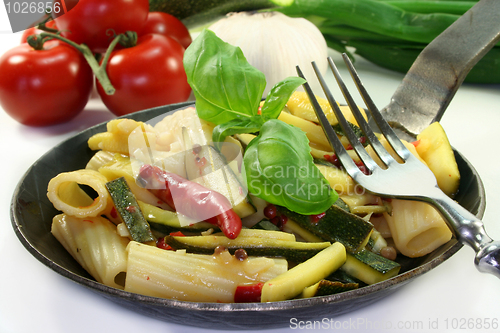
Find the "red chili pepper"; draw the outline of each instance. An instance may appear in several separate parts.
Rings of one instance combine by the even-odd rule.
[[[337,168],[341,168],[341,164],[340,161],[336,155],[337,154],[333,154],[331,155],[324,155],[324,158],[329,162],[336,166]]]
[[[261,298],[262,288],[264,283],[260,282],[260,283],[245,285],[241,285],[237,286],[234,297],[234,302],[237,303],[260,302],[261,302]]]
[[[110,213],[111,217],[115,219],[118,218],[118,214],[116,208],[113,206]]]
[[[156,245],[158,248],[166,250],[175,250],[172,247],[165,242],[165,238],[161,238],[157,240]]]
[[[218,192],[208,189],[197,183],[185,179],[176,174],[167,172],[155,166],[145,165],[141,167],[137,180],[142,186],[146,188],[156,196],[178,212],[187,216],[201,221],[205,221],[218,226],[228,238],[233,239],[237,237],[241,231],[242,225],[240,217],[233,211],[232,206],[228,199]]]
[[[321,219],[325,216],[326,216],[326,212],[325,212],[318,214],[314,215],[310,215],[310,220],[312,224],[318,224]]]
[[[371,174],[370,170],[365,166],[365,164],[361,161],[354,163],[357,165],[361,172],[365,174],[365,175],[369,175]]]

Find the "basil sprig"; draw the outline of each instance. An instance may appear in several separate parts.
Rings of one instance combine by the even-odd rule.
[[[298,128],[278,120],[269,120],[261,127],[260,134],[250,142],[245,151],[244,160],[247,184],[250,192],[271,203],[284,206],[300,214],[309,215],[322,213],[338,199],[338,195],[331,187],[314,163],[306,134]]]
[[[309,142],[304,132],[277,119],[292,94],[305,80],[298,77],[289,77],[273,86],[262,105],[261,101],[266,84],[265,75],[248,63],[240,48],[224,42],[211,31],[205,28],[184,52],[184,65],[188,80],[196,99],[196,109],[199,117],[216,125],[213,131],[212,138],[216,144],[224,141],[227,136],[245,133],[260,133],[246,148],[244,156],[245,174],[249,191],[255,195],[275,204],[284,206],[293,211],[303,214],[318,214],[323,212],[337,200],[338,194],[333,190],[314,164],[310,151]]]
[[[289,77],[273,86],[259,112],[259,108],[266,85],[265,75],[260,71],[248,63],[240,48],[224,42],[208,29],[204,29],[187,49],[184,55],[184,65],[188,81],[196,98],[196,108],[199,117],[216,125],[212,138],[214,142],[221,142],[229,135],[258,132],[260,128],[267,120],[277,118],[291,95],[305,80],[298,77]]]

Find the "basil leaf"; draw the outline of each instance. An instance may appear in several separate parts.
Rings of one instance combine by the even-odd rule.
[[[314,164],[310,151],[309,142],[304,132],[297,128],[276,119],[272,119],[265,122],[261,128],[259,135],[249,143],[244,155],[244,162],[246,179],[249,191],[253,194],[271,203],[283,206],[298,213],[306,215],[320,214],[328,209],[338,198],[338,194],[332,189],[327,181]]]
[[[212,135],[212,139],[216,146],[221,142],[223,142],[227,136],[234,135],[234,134],[251,133],[259,132],[260,129],[264,121],[262,117],[258,116],[255,116],[250,118],[242,118],[234,119],[228,122],[221,124],[217,125],[214,129]]]
[[[196,109],[200,118],[218,125],[237,118],[245,118],[257,115],[259,106],[266,83],[265,75],[248,63],[240,48],[224,42],[211,31],[204,29],[185,51],[183,62],[188,81],[196,98]]]
[[[274,85],[268,94],[263,105],[261,109],[261,113],[265,118],[270,119],[274,119],[278,118],[280,114],[293,92],[301,85],[307,81],[299,77],[289,77]]]

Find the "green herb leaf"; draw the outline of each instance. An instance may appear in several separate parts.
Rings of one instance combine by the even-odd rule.
[[[211,31],[204,29],[185,51],[184,58],[184,65],[188,81],[196,98],[196,107],[199,117],[217,125],[239,118],[249,118],[257,114],[262,95],[266,85],[265,75],[248,63],[240,48],[224,42]]]
[[[268,94],[262,107],[261,112],[262,116],[268,119],[277,119],[293,92],[301,85],[307,81],[299,77],[289,77],[274,85],[271,90]]]
[[[327,210],[338,198],[338,194],[332,189],[327,181],[314,164],[310,151],[309,142],[304,132],[297,128],[276,119],[272,119],[265,122],[256,138],[252,140],[245,151],[244,162],[247,183],[249,191],[253,194],[271,203],[283,206],[298,213],[308,215],[319,214]]]
[[[253,133],[258,132],[263,124],[264,120],[261,116],[254,116],[250,118],[238,118],[216,126],[213,131],[212,138],[213,142],[217,144],[224,141],[226,137],[234,134]]]

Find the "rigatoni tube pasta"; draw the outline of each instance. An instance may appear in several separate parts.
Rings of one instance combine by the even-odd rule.
[[[242,261],[238,260],[226,250],[214,255],[187,253],[181,250],[175,251],[167,251],[132,241],[127,246],[128,256],[127,273],[125,285],[125,291],[151,296],[196,302],[216,302],[223,303],[234,302],[234,295],[236,287],[243,284],[263,282],[270,280],[286,272],[289,266],[285,259],[258,257],[249,257]]]
[[[51,179],[48,185],[47,195],[49,200],[51,201],[55,208],[65,213],[79,218],[88,217],[94,217],[102,213],[106,208],[109,198],[109,194],[105,186],[107,178],[97,171],[93,170],[77,170],[75,171],[61,173]],[[78,185],[86,185],[93,189],[97,194],[97,198],[93,199],[83,190]]]
[[[106,285],[121,289],[123,289],[124,283],[124,279],[127,266],[127,257],[126,248],[129,241],[128,238],[121,237],[117,234],[115,225],[105,218],[100,216],[94,217],[79,218],[64,214],[54,216],[51,231],[54,236],[83,268],[88,272],[98,281]]]
[[[222,40],[235,46],[240,47],[249,63],[264,73],[267,83],[264,95],[268,93],[273,85],[290,76],[297,76],[296,67],[298,64],[304,73],[305,77],[311,79],[312,86],[319,88],[310,62],[315,61],[323,74],[327,71],[327,46],[324,37],[314,24],[303,18],[292,18],[278,12],[240,12],[229,14],[212,25],[208,29],[213,31]]]

